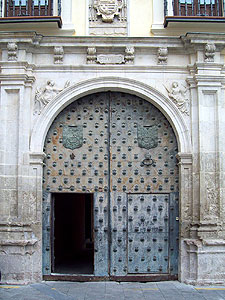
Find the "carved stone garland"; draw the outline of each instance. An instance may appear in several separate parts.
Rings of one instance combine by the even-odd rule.
[[[18,57],[17,58],[17,53],[18,47],[16,43],[14,42],[10,42],[7,44],[8,56],[8,61],[17,61]]]
[[[208,62],[214,62],[215,53],[216,51],[216,47],[214,43],[207,43],[205,46],[205,61]]]
[[[162,47],[158,49],[158,54],[157,52],[158,60],[158,64],[165,65],[167,64],[168,54],[168,48],[166,47]]]
[[[54,63],[57,64],[63,64],[64,52],[64,50],[62,46],[56,46],[54,49]]]
[[[87,64],[91,64],[96,63],[97,57],[96,52],[96,48],[94,47],[88,47],[87,52]]]

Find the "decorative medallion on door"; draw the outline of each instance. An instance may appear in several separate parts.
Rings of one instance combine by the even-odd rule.
[[[138,126],[137,130],[138,144],[139,147],[142,148],[149,150],[149,149],[156,148],[158,145],[158,127],[155,125],[151,126]]]
[[[68,126],[64,126],[63,129],[63,145],[64,147],[72,150],[82,147],[83,143],[83,126],[70,125]]]

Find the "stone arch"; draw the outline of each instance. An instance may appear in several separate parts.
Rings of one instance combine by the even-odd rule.
[[[67,106],[74,101],[84,96],[98,92],[107,91],[120,91],[138,96],[143,99],[148,101],[154,105],[163,113],[170,123],[175,133],[178,143],[179,152],[184,153],[191,153],[191,141],[187,126],[182,115],[176,106],[163,94],[154,88],[148,85],[132,79],[115,77],[101,77],[83,81],[70,86],[56,96],[44,109],[39,117],[35,121],[31,136],[30,149],[31,153],[41,153],[43,150],[44,141],[47,133],[55,117]]]

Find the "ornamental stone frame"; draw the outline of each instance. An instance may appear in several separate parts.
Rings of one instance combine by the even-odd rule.
[[[99,78],[85,81],[71,86],[67,88],[54,98],[54,99],[49,105],[44,108],[43,112],[36,120],[32,131],[30,148],[31,152],[31,157],[44,157],[42,151],[44,143],[45,137],[53,121],[60,111],[71,103],[86,95],[103,91],[119,91],[134,94],[150,102],[161,110],[172,126],[177,138],[179,150],[178,156],[180,168],[180,211],[187,211],[192,202],[191,198],[192,180],[191,175],[192,165],[191,142],[188,130],[180,111],[161,93],[152,87],[137,81],[125,78],[111,77],[101,77]],[[189,226],[189,220],[184,218],[180,231],[186,234],[185,226]],[[180,258],[185,256],[184,249],[181,247],[179,255]],[[179,277],[183,277],[183,269],[181,265]],[[191,196],[187,204],[183,199],[187,199],[187,195]],[[42,185],[41,179],[39,183],[39,189]],[[39,177],[42,178],[42,169]]]
[[[133,94],[152,103],[163,113],[173,127],[178,143],[179,152],[177,156],[179,161],[180,207],[180,233],[179,278],[182,282],[201,284],[225,282],[225,229],[224,225],[225,213],[225,164],[224,160],[225,154],[224,132],[225,96],[224,56],[221,51],[225,48],[224,35],[188,34],[180,38],[154,38],[155,44],[148,38],[115,38],[115,49],[106,38],[95,37],[95,46],[98,52],[104,43],[108,54],[114,54],[118,51],[124,51],[125,46],[135,46],[135,59],[133,64],[113,65],[96,65],[85,63],[87,56],[87,49],[93,47],[93,40],[87,37],[87,39],[54,37],[47,38],[30,33],[20,33],[19,38],[9,34],[1,33],[0,43],[2,48],[0,103],[1,107],[0,112],[1,135],[0,144],[0,202],[0,254],[2,277],[4,283],[25,283],[42,281],[41,245],[42,191],[43,148],[45,137],[54,119],[66,106],[84,96],[101,91],[117,91]],[[46,105],[39,115],[33,115],[35,94],[36,89],[46,84],[47,80],[52,79],[60,89],[62,86],[60,73],[64,75],[64,83],[69,80],[74,83],[59,91]],[[170,87],[174,81],[187,88],[187,98],[190,102],[190,114],[184,114],[170,98],[165,86]],[[54,47],[62,44],[65,50],[63,64],[54,64]],[[166,65],[157,65],[157,50],[163,47],[168,47],[168,60]],[[16,42],[18,61],[8,61],[7,42]],[[205,61],[205,48],[209,40],[215,45],[214,61]],[[46,53],[45,59],[41,60],[41,53]],[[194,60],[188,65],[190,54]],[[39,47],[35,47],[38,40]]]

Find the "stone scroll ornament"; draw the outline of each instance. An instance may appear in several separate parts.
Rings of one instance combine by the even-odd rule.
[[[189,115],[189,100],[187,97],[187,88],[183,85],[178,84],[178,82],[173,82],[170,88],[169,88],[165,86],[166,89],[168,93],[168,96],[178,108],[181,112],[187,115]]]
[[[97,11],[97,15],[102,17],[102,21],[108,23],[112,23],[113,21],[115,16],[120,14],[120,11],[123,6],[123,1],[121,0],[95,0],[94,3],[94,7]]]
[[[40,88],[38,88],[36,89],[35,98],[34,111],[34,115],[40,115],[44,107],[53,99],[54,99],[57,94],[69,86],[70,86],[70,82],[68,81],[67,80],[63,88],[61,89],[55,87],[55,82],[51,80],[48,80],[45,86]]]
[[[63,128],[63,145],[65,148],[73,150],[78,148],[82,147],[83,143],[83,126],[79,125],[80,126],[72,125],[66,126],[66,124]]]
[[[147,149],[148,150],[154,148],[156,148],[158,145],[158,129],[157,125],[149,126],[140,126],[140,124],[137,128],[137,132],[138,146],[141,148]]]

